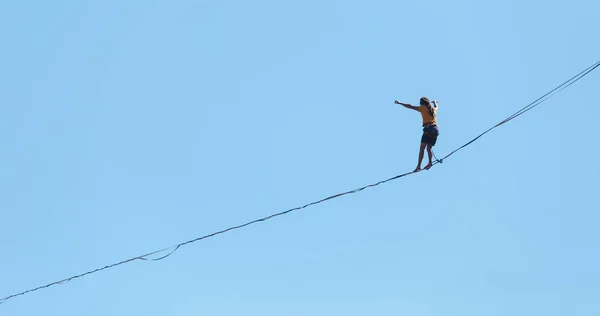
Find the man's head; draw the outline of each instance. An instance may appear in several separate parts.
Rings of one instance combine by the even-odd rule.
[[[420,105],[426,106],[430,106],[431,105],[430,100],[426,97],[421,97],[420,100]]]

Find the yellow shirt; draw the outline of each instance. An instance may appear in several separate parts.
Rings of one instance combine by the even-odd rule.
[[[437,107],[432,107],[434,113],[433,117],[430,113],[429,110],[430,109],[426,106],[421,105],[417,107],[417,109],[420,113],[422,116],[423,122],[423,126],[425,126],[431,124],[437,124],[437,118],[436,120],[437,112]]]

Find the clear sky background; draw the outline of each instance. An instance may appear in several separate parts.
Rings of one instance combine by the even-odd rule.
[[[29,1],[0,1],[0,246],[0,298],[9,295],[331,195],[410,171],[415,168],[421,131],[419,114],[393,104],[394,99],[416,104],[421,95],[440,100],[438,153],[441,157],[599,59],[598,1],[315,1],[193,1],[189,0]],[[0,306],[0,315],[20,316],[29,315],[264,315],[600,315],[598,168],[597,127],[600,73],[595,72],[524,116],[496,130],[433,169],[371,189],[184,247],[163,261],[131,263],[7,301]]]

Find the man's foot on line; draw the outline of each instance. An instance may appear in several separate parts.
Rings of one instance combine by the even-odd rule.
[[[424,169],[427,170],[428,170],[432,167],[432,163],[431,162],[427,164]]]
[[[421,167],[419,166],[412,172],[417,172],[421,170]]]

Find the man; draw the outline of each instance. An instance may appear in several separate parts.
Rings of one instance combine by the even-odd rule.
[[[410,104],[402,103],[395,99],[395,103],[404,106],[404,107],[418,111],[422,115],[423,133],[421,139],[421,143],[417,168],[413,171],[416,172],[420,171],[425,149],[426,147],[428,155],[429,162],[424,169],[429,170],[432,166],[432,147],[436,144],[439,133],[439,130],[437,124],[437,109],[438,111],[437,101],[434,100],[432,105],[428,98],[422,97],[420,100],[420,106],[414,106]]]

